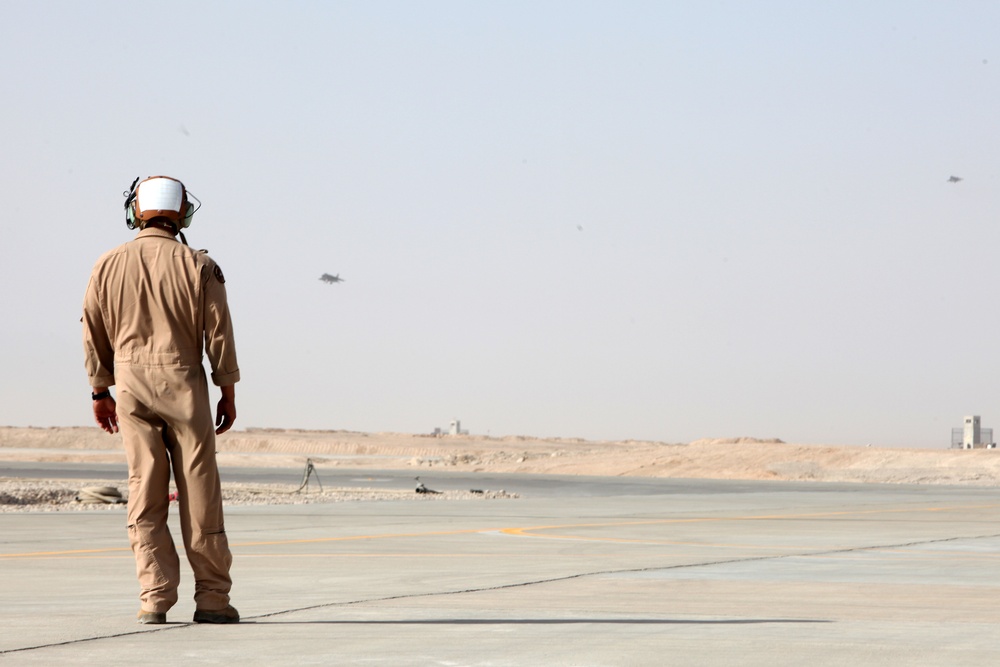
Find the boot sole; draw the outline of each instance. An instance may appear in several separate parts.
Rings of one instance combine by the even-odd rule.
[[[217,614],[200,612],[196,612],[193,618],[194,623],[221,624],[232,624],[239,623],[240,620],[238,616],[234,617]]]

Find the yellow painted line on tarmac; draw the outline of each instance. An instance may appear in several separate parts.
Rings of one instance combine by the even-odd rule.
[[[531,527],[522,529],[506,529],[499,531],[504,534],[533,538],[599,542],[605,543],[640,544],[659,546],[670,546],[704,548],[723,548],[761,550],[782,551],[792,549],[803,549],[809,547],[802,545],[758,545],[737,543],[701,542],[631,538],[601,537],[565,534],[557,534],[537,535],[521,531],[531,531]],[[564,526],[569,529],[581,526]],[[605,524],[609,527],[617,524]]]
[[[497,529],[465,529],[450,531],[437,531],[421,533],[396,533],[372,535],[359,535],[318,538],[283,540],[248,542],[235,543],[230,546],[235,547],[264,546],[276,545],[322,543],[333,542],[417,537],[440,536],[493,532]]]
[[[248,542],[230,543],[231,548],[259,546],[266,546],[319,543],[416,537],[455,535],[488,532],[496,532],[496,529],[466,529],[453,531],[438,531],[422,533],[398,533],[370,535],[340,536],[336,537]],[[0,558],[58,557],[118,552],[131,552],[131,548],[127,547],[115,548],[79,550],[48,551],[6,554],[0,554]]]
[[[481,552],[467,553],[395,553],[373,552],[315,552],[313,553],[240,553],[237,558],[241,561],[249,559],[272,558],[284,559],[293,558],[299,559],[326,558],[348,559],[353,558],[388,558],[392,559],[409,558],[449,558],[482,560],[491,556],[503,559],[529,557],[535,560],[542,558],[536,554],[506,553],[495,553],[485,554]],[[561,559],[570,557],[577,558],[593,559],[595,555],[583,553],[569,554],[562,553],[548,557]],[[624,553],[609,555],[624,557],[629,555]],[[609,554],[601,554],[602,557],[607,557]]]
[[[742,521],[797,520],[812,518],[824,518],[842,516],[863,516],[879,514],[957,511],[965,511],[998,508],[1000,503],[981,505],[917,508],[912,507],[900,508],[886,508],[866,510],[846,510],[831,512],[817,512],[793,514],[780,514],[657,519],[651,520],[635,520],[577,524],[562,524],[500,529],[501,534],[529,537],[578,539],[601,539],[614,540],[619,538],[603,538],[532,534],[538,531],[543,531],[572,528],[592,528],[693,523],[704,523]]]
[[[597,528],[694,523],[709,523],[743,521],[790,520],[844,516],[865,516],[881,514],[980,510],[1000,507],[998,503],[981,505],[917,508],[913,507],[788,514],[676,518],[545,525],[539,526],[441,531],[343,536],[320,538],[258,541],[233,543],[232,548],[304,544],[315,544],[336,542],[442,536],[484,533],[497,533],[515,536],[548,539],[569,539],[605,542],[671,544],[678,545],[756,549],[775,549],[780,547],[753,545],[727,545],[712,543],[697,543],[670,541],[641,540],[607,537],[537,534],[541,531],[588,528]],[[0,554],[0,559],[82,556],[131,552],[129,546],[116,548],[46,551]]]
[[[122,552],[127,552],[131,555],[131,548],[127,547],[121,547],[117,548],[74,550],[50,551],[7,554],[0,554],[0,558],[48,557],[51,556],[62,556],[96,554],[102,554]]]
[[[336,558],[340,559],[361,558],[435,558],[474,559],[481,560],[488,557],[509,558],[526,557],[534,559],[546,558],[555,559],[575,558],[592,559],[596,555],[592,553],[561,553],[547,555],[507,553],[396,553],[374,552],[338,552],[282,553],[240,553],[239,560],[267,558],[288,559]],[[833,553],[797,554],[796,557],[825,560],[876,561],[885,561],[887,556],[898,560],[947,561],[994,562],[1000,559],[1000,554],[974,553],[953,550],[946,552],[918,552],[893,549],[865,548],[864,553],[854,552],[847,554]],[[700,543],[694,546],[711,548],[798,550],[817,547],[802,545],[791,545],[783,547],[762,547],[750,545],[711,543]],[[617,557],[634,557],[636,552],[609,553],[604,551],[598,556],[602,558]],[[687,543],[674,543],[667,542],[663,544],[683,546]]]

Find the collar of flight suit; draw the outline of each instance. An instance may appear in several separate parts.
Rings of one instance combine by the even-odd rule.
[[[175,235],[165,230],[155,227],[149,227],[142,230],[137,234],[136,238],[157,237],[167,238],[176,241],[178,240]]]

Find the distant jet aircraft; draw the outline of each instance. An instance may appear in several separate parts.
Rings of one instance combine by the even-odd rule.
[[[325,272],[320,278],[320,280],[326,283],[331,284],[341,282],[345,282],[345,280],[339,277],[339,274],[335,275],[331,275]]]
[[[956,183],[964,179],[961,178],[953,175],[949,177],[948,182],[951,183]]]

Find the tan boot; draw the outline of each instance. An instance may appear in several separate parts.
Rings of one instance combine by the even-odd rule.
[[[196,610],[194,614],[193,621],[197,623],[228,624],[240,622],[240,617],[238,611],[230,605],[224,609],[215,611],[201,610]]]
[[[137,615],[137,622],[141,624],[166,624],[166,612],[153,612],[140,610]]]

